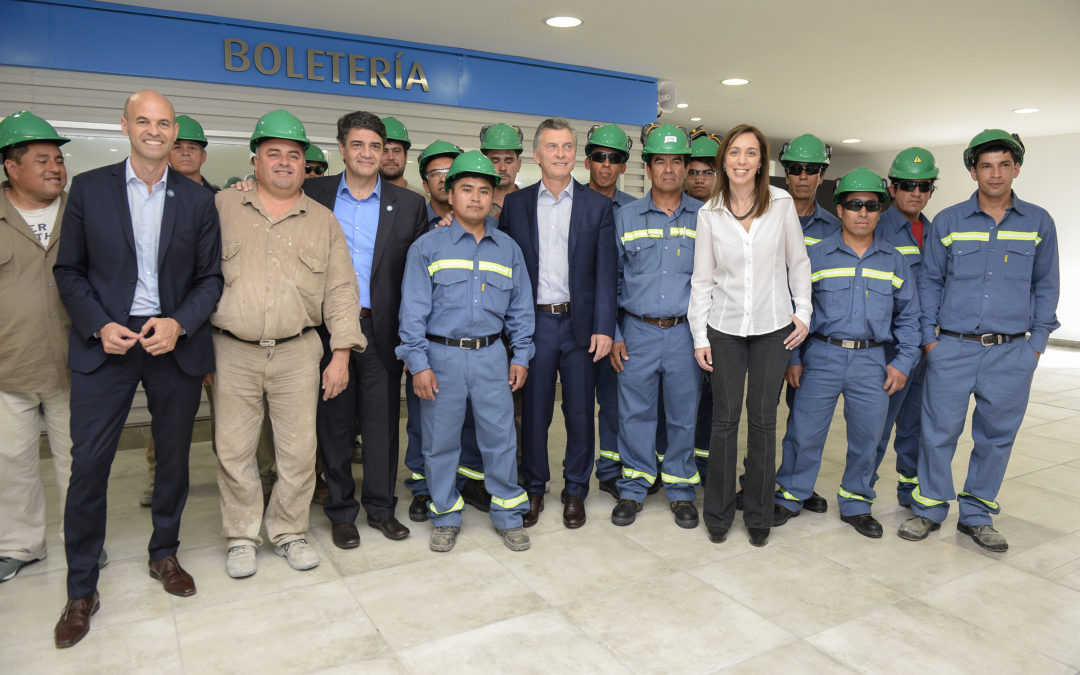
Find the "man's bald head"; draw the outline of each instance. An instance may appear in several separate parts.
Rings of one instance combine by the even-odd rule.
[[[173,117],[175,120],[175,110],[170,101],[165,97],[154,90],[146,89],[131,94],[125,101],[123,112],[123,117],[129,121],[132,119],[132,110],[135,105],[141,102],[147,102],[151,101],[159,103],[163,102],[172,112]]]

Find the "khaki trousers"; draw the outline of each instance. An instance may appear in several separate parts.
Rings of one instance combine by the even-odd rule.
[[[305,536],[315,479],[316,414],[320,385],[319,364],[323,346],[316,332],[310,331],[304,335],[275,347],[261,347],[215,332],[214,343],[217,371],[215,375],[215,430],[218,452],[218,479],[224,536],[228,538],[228,546],[243,544],[261,545],[260,529],[264,519],[269,540],[277,547]],[[264,416],[264,397],[272,425],[278,476],[264,515],[261,485],[256,459],[256,451]]]
[[[39,438],[44,429],[48,435],[58,492],[61,542],[64,538],[63,519],[67,490],[71,472],[70,391],[66,390],[48,393],[22,393],[0,392],[0,556],[26,561],[39,559],[46,554],[46,508],[39,453]]]

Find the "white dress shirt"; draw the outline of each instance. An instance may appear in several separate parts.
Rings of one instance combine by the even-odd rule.
[[[571,216],[574,185],[572,179],[556,198],[541,181],[537,201],[538,253],[537,291],[536,302],[540,304],[558,304],[570,301],[568,240]]]
[[[784,190],[770,186],[771,202],[765,214],[754,219],[748,233],[726,206],[721,206],[719,197],[703,206],[698,212],[697,232],[688,319],[696,348],[708,347],[707,326],[729,335],[745,336],[766,334],[787,326],[793,313],[808,327],[812,310],[811,299],[810,263],[806,251],[801,227],[791,196]]]

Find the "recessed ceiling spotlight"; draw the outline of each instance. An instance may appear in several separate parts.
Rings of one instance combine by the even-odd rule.
[[[862,139],[856,138],[850,138],[846,139],[843,139],[841,142],[845,144],[851,144],[860,143]]]
[[[1041,108],[1031,107],[1026,107],[1024,108],[1020,108],[1013,110],[1014,113],[1019,114],[1030,114],[1039,112]]]
[[[678,103],[677,102],[676,107],[680,109],[685,109],[689,107],[689,103]]]
[[[560,28],[571,28],[580,26],[582,24],[582,20],[576,17],[568,16],[556,16],[545,19],[545,24],[551,27]]]
[[[702,118],[700,117],[692,117],[691,116],[690,121],[694,122],[698,122],[702,120]]]
[[[748,84],[750,81],[744,78],[739,78],[728,78],[721,81],[721,85],[734,86],[740,86]]]

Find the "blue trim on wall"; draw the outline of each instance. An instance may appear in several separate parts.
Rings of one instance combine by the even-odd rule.
[[[0,16],[4,16],[4,39],[0,41],[0,64],[32,67],[306,91],[540,115],[557,115],[582,119],[638,125],[655,120],[656,78],[490,53],[258,22],[82,0],[0,0]],[[184,57],[179,59],[174,45],[184,45]]]

